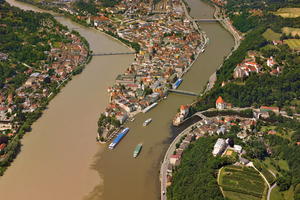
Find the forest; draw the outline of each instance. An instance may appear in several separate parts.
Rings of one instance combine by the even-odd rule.
[[[187,149],[184,150],[181,164],[176,168],[172,178],[172,184],[167,189],[167,199],[181,200],[186,199],[188,200],[193,199],[209,199],[220,200],[224,199],[219,187],[216,179],[218,170],[222,166],[230,164],[230,161],[228,157],[213,157],[212,152],[213,147],[218,138],[214,137],[208,137],[206,138],[199,138],[196,142],[189,145]]]

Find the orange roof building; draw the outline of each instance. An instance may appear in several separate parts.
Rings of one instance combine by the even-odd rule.
[[[226,109],[226,103],[222,98],[220,95],[219,97],[216,101],[216,107],[219,111],[220,110]]]

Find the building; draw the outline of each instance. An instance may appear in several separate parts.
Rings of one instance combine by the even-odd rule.
[[[170,163],[174,165],[177,159],[178,160],[180,158],[179,155],[171,155],[170,158]]]
[[[180,114],[184,116],[184,118],[188,116],[189,112],[189,107],[186,105],[182,105],[180,110]]]
[[[212,153],[214,156],[219,155],[221,155],[222,151],[224,151],[226,143],[224,139],[220,138],[219,138],[214,146],[214,149]]]
[[[274,61],[272,56],[268,59],[267,60],[267,65],[268,67],[272,67],[274,65]]]
[[[234,78],[242,78],[244,76],[250,76],[250,73],[254,72],[259,73],[262,68],[262,66],[254,62],[245,62],[238,64],[236,68],[234,70]]]
[[[249,163],[249,160],[246,159],[242,157],[240,157],[240,163],[244,165],[245,165]]]
[[[279,112],[279,107],[275,107],[261,106],[260,109],[261,112],[266,112],[270,111]]]
[[[216,109],[221,110],[226,109],[226,103],[222,98],[220,95],[216,102]]]
[[[241,153],[242,151],[242,147],[239,145],[234,145],[234,151],[238,153]]]

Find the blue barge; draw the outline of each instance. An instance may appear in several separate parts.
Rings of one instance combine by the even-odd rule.
[[[128,132],[129,130],[129,128],[125,128],[115,139],[109,146],[109,149],[114,149],[116,146]]]

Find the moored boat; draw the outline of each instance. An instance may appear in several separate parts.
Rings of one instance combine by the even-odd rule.
[[[143,124],[143,126],[146,126],[153,120],[150,118],[146,120]]]
[[[134,151],[134,154],[133,155],[135,159],[139,154],[142,148],[142,144],[138,144]]]
[[[129,130],[129,128],[125,128],[115,139],[109,146],[109,149],[114,149],[116,146],[128,132]]]

